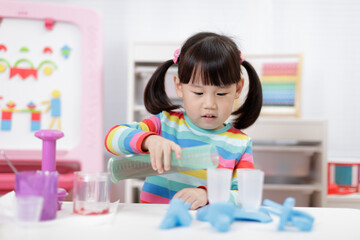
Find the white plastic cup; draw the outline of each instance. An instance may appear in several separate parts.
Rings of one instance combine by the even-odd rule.
[[[226,202],[229,200],[231,187],[231,183],[233,170],[231,169],[216,168],[214,169],[207,169],[207,184],[208,198],[210,205],[211,203],[220,202]]]
[[[43,197],[39,196],[17,196],[16,199],[16,218],[18,222],[26,223],[35,222],[39,222],[42,210],[43,204]]]
[[[261,204],[263,188],[264,176],[264,172],[260,170],[256,169],[237,169],[238,183],[238,190],[239,196],[242,206],[245,211],[257,212]]]

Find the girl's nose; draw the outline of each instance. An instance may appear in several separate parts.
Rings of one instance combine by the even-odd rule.
[[[216,100],[215,96],[213,96],[209,94],[205,99],[204,106],[207,109],[215,109],[216,107]]]

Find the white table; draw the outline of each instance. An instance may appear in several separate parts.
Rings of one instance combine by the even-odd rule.
[[[270,223],[261,223],[255,222],[237,221],[233,223],[229,232],[224,233],[220,233],[213,229],[208,222],[200,222],[195,219],[196,211],[190,211],[194,218],[192,224],[188,227],[179,227],[167,230],[163,230],[159,229],[160,223],[165,215],[168,205],[142,204],[119,204],[111,214],[99,216],[81,216],[72,214],[72,203],[66,202],[63,206],[63,210],[59,211],[56,219],[52,221],[42,222],[30,227],[23,227],[13,223],[0,225],[0,240],[14,239],[59,240],[71,239],[86,240],[92,239],[105,240],[115,239],[120,240],[135,239],[174,240],[178,239],[185,240],[195,239],[200,240],[219,239],[223,240],[230,239],[241,239],[245,240],[254,239],[287,239],[285,240],[294,239],[305,240],[314,239],[344,239],[342,240],[360,239],[360,210],[356,209],[336,208],[296,208],[299,210],[305,211],[316,217],[312,232],[303,232],[293,229],[281,232],[277,230],[278,216],[272,215],[274,221]]]

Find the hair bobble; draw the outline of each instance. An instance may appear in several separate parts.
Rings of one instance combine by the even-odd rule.
[[[241,54],[242,56],[242,54],[240,50],[239,49],[239,53],[241,62],[242,64],[245,60],[246,59],[242,58]]]
[[[174,64],[177,64],[178,62],[178,58],[180,54],[180,49],[176,49],[173,56],[174,56],[173,60]]]

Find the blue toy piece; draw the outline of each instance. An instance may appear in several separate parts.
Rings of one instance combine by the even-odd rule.
[[[234,222],[235,218],[234,214],[235,210],[235,206],[229,203],[213,203],[211,204],[203,207],[197,210],[197,212],[196,219],[200,221],[208,221],[217,231],[222,232],[227,232],[230,228],[231,224]]]
[[[231,224],[234,222],[235,218],[234,219],[235,206],[229,203],[214,203],[210,205],[209,204],[208,219],[208,220],[213,227],[218,231],[221,232],[225,232],[229,231]]]
[[[312,216],[304,212],[297,210],[292,209],[295,205],[295,199],[290,197],[285,200],[283,205],[277,203],[268,199],[263,200],[263,205],[266,206],[270,207],[269,210],[272,213],[279,216],[280,218],[278,228],[280,231],[284,230],[286,225],[290,224],[296,227],[302,231],[311,231],[313,225],[314,219]]]
[[[272,222],[272,219],[267,209],[260,207],[258,211],[247,211],[245,210],[241,207],[236,207],[235,212],[235,220],[248,221],[255,221],[259,222],[264,223]]]
[[[190,209],[190,204],[188,203],[184,203],[182,199],[178,198],[173,198],[170,202],[169,207],[165,216],[161,223],[160,228],[163,229],[169,229],[178,226],[188,226],[190,225],[192,221],[192,217],[189,212],[188,210]]]
[[[200,221],[207,221],[209,220],[208,215],[208,213],[210,205],[206,205],[202,207],[197,210],[196,215],[196,219]]]
[[[219,204],[221,203],[214,203],[216,204],[211,204],[203,207],[197,210],[196,219],[200,221],[206,221],[213,222],[212,225],[222,225],[216,222],[222,220],[218,220],[216,216],[222,214],[227,215],[228,220],[233,218],[232,222],[227,224],[227,227],[222,226],[214,227],[218,230],[222,229],[223,231],[227,228],[229,228],[231,223],[235,220],[244,221],[255,221],[263,223],[267,223],[273,221],[269,213],[265,208],[260,208],[257,212],[246,211],[240,206],[234,206],[230,204],[225,203]],[[213,212],[213,216],[210,216],[209,212]],[[225,225],[225,223],[222,224]]]

